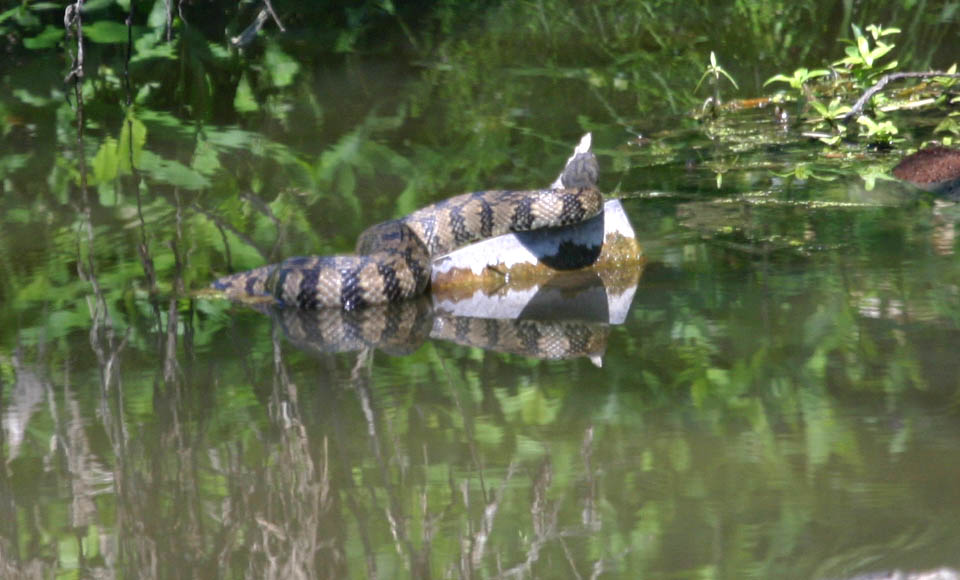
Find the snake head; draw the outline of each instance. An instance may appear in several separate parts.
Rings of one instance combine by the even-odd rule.
[[[555,189],[566,188],[566,189],[593,188],[597,185],[599,170],[596,156],[590,151],[592,142],[592,133],[587,133],[581,138],[572,155],[567,161],[563,171],[550,187]]]

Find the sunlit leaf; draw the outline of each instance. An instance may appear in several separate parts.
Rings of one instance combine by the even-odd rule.
[[[168,59],[175,59],[174,45],[165,41],[161,32],[155,31],[150,33],[144,34],[134,40],[134,52],[131,58],[131,63],[135,63],[155,58]]]
[[[857,47],[859,55],[867,66],[872,66],[873,62],[873,55],[870,49],[868,40],[862,36],[857,37]]]
[[[147,130],[145,125],[138,119],[129,114],[127,118],[123,123],[121,128],[120,139],[118,146],[119,168],[124,174],[131,172],[131,158],[134,167],[138,166],[143,148],[146,142]]]
[[[117,141],[112,137],[107,136],[101,145],[98,150],[92,161],[91,166],[93,170],[93,175],[96,183],[102,183],[106,181],[115,179],[118,174],[119,162],[117,150]]]
[[[947,117],[940,122],[934,129],[934,133],[950,133],[954,135],[960,136],[960,124],[956,117]]]
[[[119,201],[114,181],[107,181],[97,185],[97,191],[100,205],[106,207],[113,207],[117,206]]]
[[[23,6],[17,6],[0,13],[0,25],[5,21],[18,15],[22,12],[26,12]]]
[[[32,50],[40,50],[55,47],[64,35],[64,31],[62,27],[57,27],[49,25],[37,35],[33,37],[23,39],[23,46]]]
[[[140,169],[159,182],[184,188],[196,190],[209,187],[210,183],[208,179],[196,171],[184,165],[177,161],[164,159],[148,150],[144,150],[141,156]]]
[[[259,106],[254,96],[246,74],[244,74],[241,78],[238,84],[234,100],[234,107],[237,112],[242,113],[249,113],[259,110]]]
[[[870,53],[871,58],[871,62],[876,60],[880,58],[886,54],[895,47],[894,46],[880,43],[877,48],[873,49]]]
[[[221,166],[217,152],[214,147],[212,147],[208,141],[198,138],[191,167],[200,173],[207,176],[211,175],[218,170]]]
[[[34,94],[25,89],[19,88],[13,90],[12,94],[18,99],[24,103],[32,106],[41,107],[49,105],[54,100],[51,98],[45,97]]]
[[[281,50],[277,44],[272,42],[268,44],[266,52],[264,56],[264,62],[275,87],[285,87],[291,85],[300,67],[299,63]]]
[[[83,26],[84,37],[95,43],[107,44],[114,43],[126,43],[128,35],[127,27],[123,23],[107,20],[100,20],[88,25]]]
[[[170,0],[155,0],[149,14],[147,22],[148,26],[157,30],[162,30],[166,28],[167,14],[167,7]]]
[[[134,103],[142,104],[160,87],[160,83],[152,82],[144,83],[140,86],[134,99]]]
[[[86,0],[82,6],[82,11],[86,18],[91,18],[88,14],[98,11],[103,10],[112,6],[116,3],[116,0]]]
[[[764,82],[762,86],[766,86],[772,83],[777,82],[782,82],[791,83],[793,79],[792,78],[782,74],[778,74],[772,77],[771,77]]]

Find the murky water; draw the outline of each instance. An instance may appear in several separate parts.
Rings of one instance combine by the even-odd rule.
[[[244,76],[233,95],[232,117],[190,92],[187,71],[171,96],[149,83],[151,60],[133,69],[133,91],[154,91],[126,114],[117,103],[124,90],[115,70],[96,69],[104,84],[86,97],[88,127],[80,144],[56,53],[16,53],[18,66],[2,70],[0,181],[0,412],[0,577],[270,577],[802,578],[913,577],[955,578],[960,567],[960,398],[960,263],[955,255],[958,208],[881,176],[909,150],[934,136],[943,111],[898,116],[903,141],[881,151],[857,145],[832,149],[800,135],[810,127],[778,121],[771,107],[724,113],[716,120],[695,121],[686,113],[706,56],[720,37],[705,42],[696,66],[649,67],[650,47],[607,69],[593,59],[535,66],[517,48],[498,50],[501,31],[494,17],[454,52],[432,59],[351,57],[335,64],[293,59],[272,39],[240,65],[214,50],[207,75],[218,66]],[[601,189],[622,201],[646,260],[621,325],[579,320],[573,332],[603,351],[602,368],[582,354],[554,361],[468,340],[468,325],[417,301],[392,311],[378,341],[358,333],[351,318],[267,312],[193,294],[218,276],[298,254],[344,252],[364,227],[462,191],[548,184],[581,134],[590,130],[601,165]],[[913,21],[893,10],[904,50],[921,66],[940,66],[956,55],[957,23],[947,4]],[[786,55],[753,63],[749,37],[739,51],[725,36],[727,64],[747,86],[729,97],[757,95],[766,76],[802,65]],[[501,322],[497,336],[546,334],[527,319]],[[536,50],[562,54],[554,30]],[[837,35],[809,38],[808,56]],[[335,326],[341,334],[335,349],[321,339]],[[123,60],[105,49],[100,67]],[[606,49],[623,32],[607,28]]]

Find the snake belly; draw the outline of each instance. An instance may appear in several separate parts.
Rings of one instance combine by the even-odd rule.
[[[564,188],[533,190],[491,190],[462,194],[420,209],[402,218],[381,223],[368,228],[358,238],[355,255],[318,256],[298,257],[221,278],[211,286],[233,298],[269,296],[282,305],[304,309],[337,308],[352,311],[366,306],[402,301],[424,293],[429,285],[432,259],[482,239],[510,233],[576,224],[597,215],[603,209],[603,196],[593,185],[596,181],[596,162],[592,153],[571,158],[562,178]]]

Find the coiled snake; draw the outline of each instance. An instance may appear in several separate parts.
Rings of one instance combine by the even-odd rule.
[[[509,233],[575,224],[597,215],[603,209],[603,196],[596,188],[598,173],[597,160],[587,145],[584,150],[578,149],[568,161],[561,176],[551,189],[509,191],[491,190],[462,194],[420,209],[402,218],[388,221],[370,227],[358,237],[355,255],[293,257],[281,262],[224,277],[213,282],[212,287],[223,292],[229,297],[272,297],[281,304],[305,309],[334,308],[353,310],[371,305],[402,301],[424,293],[429,285],[432,258],[482,239]]]

